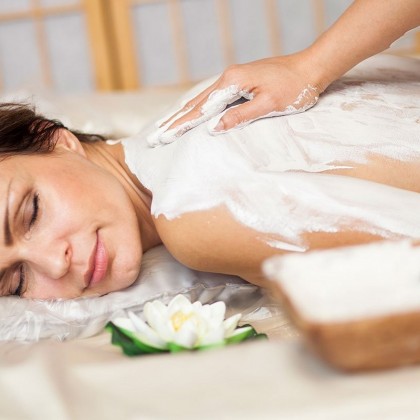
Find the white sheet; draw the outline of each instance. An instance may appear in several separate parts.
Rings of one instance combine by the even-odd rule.
[[[224,349],[192,354],[149,356],[131,359],[122,356],[118,349],[110,346],[106,337],[64,343],[46,342],[17,347],[11,343],[1,347],[0,369],[0,418],[5,419],[100,420],[201,419],[222,419],[353,420],[357,419],[380,420],[418,420],[420,384],[420,367],[414,367],[386,372],[352,375],[345,375],[332,370],[309,353],[297,339],[280,342],[264,342],[246,343]]]

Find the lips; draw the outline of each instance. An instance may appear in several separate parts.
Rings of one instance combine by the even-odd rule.
[[[105,246],[97,232],[97,239],[95,247],[91,256],[89,260],[89,270],[87,274],[86,272],[85,279],[88,287],[92,287],[97,284],[101,282],[105,277],[107,271],[108,263],[108,255]]]

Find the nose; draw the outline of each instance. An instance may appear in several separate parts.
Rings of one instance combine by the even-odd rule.
[[[47,242],[46,244],[32,243],[25,244],[21,249],[21,260],[27,263],[31,268],[41,274],[53,279],[59,279],[69,272],[72,255],[72,251],[70,245],[65,241],[63,240],[58,242]]]

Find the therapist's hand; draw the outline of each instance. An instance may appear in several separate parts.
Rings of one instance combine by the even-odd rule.
[[[319,89],[310,83],[309,76],[299,55],[269,58],[241,65],[230,66],[215,83],[185,105],[184,109],[192,108],[189,112],[172,124],[172,128],[190,120],[198,119],[202,113],[202,108],[214,91],[218,91],[237,85],[240,96],[245,96],[249,94],[252,99],[227,111],[221,119],[215,131],[225,131],[273,113],[285,114],[305,110],[314,105],[318,99]]]
[[[317,101],[321,88],[315,85],[310,76],[310,61],[305,51],[294,55],[265,59],[245,64],[232,66],[226,69],[219,79],[212,85],[190,101],[179,111],[164,122],[161,127],[160,133],[149,142],[153,145],[171,142],[190,129],[218,115],[229,105],[242,97],[248,100],[227,110],[220,119],[213,120],[215,126],[208,127],[212,134],[222,133],[236,127],[241,127],[251,122],[264,117],[290,114],[303,111],[313,106]]]
[[[151,146],[169,143],[175,140],[186,131],[221,113],[228,105],[243,97],[250,101],[230,109],[220,118],[213,119],[209,127],[210,133],[220,133],[236,127],[240,127],[261,117],[283,115],[306,110],[316,103],[319,95],[327,86],[361,61],[388,48],[391,43],[408,31],[420,25],[420,0],[355,0],[342,16],[309,47],[301,52],[289,56],[270,58],[228,68],[215,83],[188,103],[181,112],[172,117],[147,139]]]

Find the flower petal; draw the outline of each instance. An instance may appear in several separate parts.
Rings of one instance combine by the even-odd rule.
[[[184,310],[191,307],[192,306],[190,301],[183,295],[176,295],[170,302],[168,305],[168,317],[170,317],[175,313],[181,310]],[[190,312],[190,309],[189,311],[186,312]]]
[[[197,301],[193,303],[192,304],[193,309],[199,312],[202,310],[203,306],[201,302],[199,301]],[[206,306],[205,304],[204,306]]]
[[[167,349],[160,349],[149,345],[140,340],[136,334],[136,333],[117,326],[111,321],[107,324],[106,329],[111,332],[111,340],[112,344],[120,346],[125,354],[129,356],[144,354],[149,354],[161,352]]]
[[[154,305],[155,310],[159,312],[163,318],[168,316],[168,307],[162,302],[158,300],[156,300],[152,302],[153,307]]]
[[[128,311],[128,318],[132,323],[134,327],[134,331],[138,330],[137,329],[137,326],[144,322],[140,319],[140,317],[135,314],[131,311]]]
[[[154,303],[156,302],[149,302],[145,304],[143,313],[147,323],[153,328],[156,329],[155,324],[164,322],[167,318],[162,312],[159,306]]]
[[[131,320],[127,318],[120,317],[112,320],[112,323],[118,327],[129,331],[133,331],[133,333],[136,329],[135,326]]]
[[[135,333],[139,340],[153,347],[161,349],[167,349],[167,342],[164,340],[151,328],[146,323],[133,313],[129,310],[128,314],[131,320],[135,327]]]
[[[207,332],[207,334],[202,337],[200,337],[199,341],[199,345],[201,346],[205,346],[223,342],[224,340],[224,330],[223,326],[218,326],[220,327],[211,330]]]
[[[165,315],[161,309],[160,305],[156,305],[154,301],[153,303],[147,303],[144,308],[144,314],[147,322],[151,328],[155,330],[158,335],[165,341],[172,341],[174,331],[171,323]]]
[[[210,327],[208,320],[203,317],[202,317],[200,313],[195,312],[188,318],[188,322],[192,323],[197,335],[197,337],[200,337],[206,334],[207,334],[208,331]]]
[[[173,342],[179,345],[190,349],[194,348],[197,342],[198,335],[196,330],[195,325],[192,321],[186,321],[183,325],[181,329],[175,333],[174,337]]]
[[[242,315],[243,314],[237,314],[230,317],[223,322],[223,326],[225,331],[225,337],[229,337],[234,331]]]
[[[212,323],[217,324],[221,324],[223,321],[225,316],[226,306],[224,302],[220,301],[219,301],[210,305],[211,317]]]
[[[201,317],[207,320],[210,320],[212,312],[209,304],[205,304],[207,305],[203,305],[197,312],[199,312]]]

